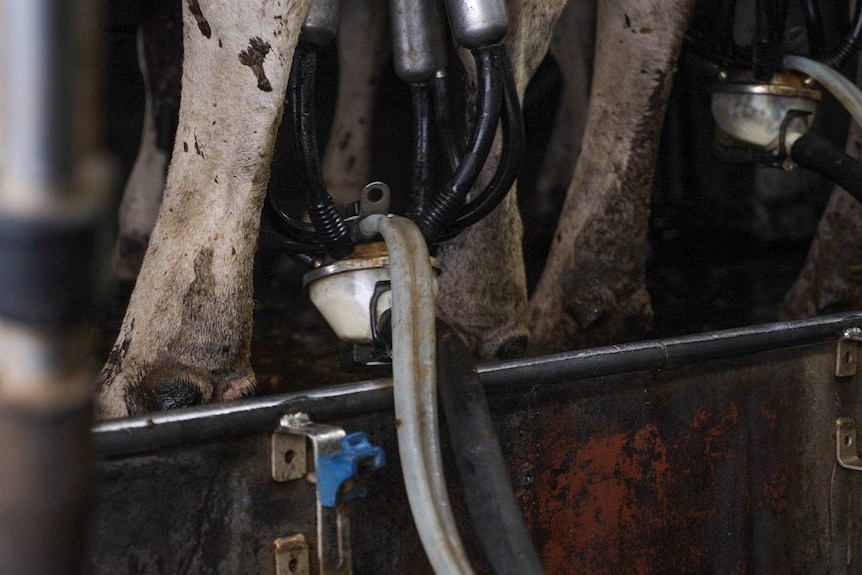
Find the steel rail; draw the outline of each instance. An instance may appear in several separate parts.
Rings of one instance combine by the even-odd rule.
[[[685,336],[609,346],[563,353],[541,357],[486,364],[478,368],[481,383],[489,394],[509,389],[526,389],[563,383],[574,385],[585,380],[629,373],[658,371],[682,365],[815,344],[839,339],[848,328],[862,327],[862,311],[796,321],[775,323]],[[94,426],[93,433],[98,453],[103,456],[121,456],[187,442],[203,441],[273,430],[283,413],[304,411],[315,421],[327,422],[363,414],[393,410],[392,380],[385,378],[225,403],[213,404],[101,422]],[[610,381],[604,391],[613,393],[615,383]]]

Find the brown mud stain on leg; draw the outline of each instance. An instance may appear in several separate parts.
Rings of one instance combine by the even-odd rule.
[[[250,38],[248,48],[238,55],[240,62],[251,69],[255,75],[257,79],[259,89],[266,92],[272,91],[272,88],[263,68],[263,63],[267,55],[271,49],[271,45],[259,37]]]
[[[134,320],[132,318],[129,329],[124,336],[122,341],[115,344],[108,356],[105,366],[99,376],[99,387],[103,386],[108,387],[112,385],[114,380],[121,370],[122,361],[128,350],[131,344],[131,334],[134,329]]]
[[[190,285],[183,298],[183,325],[205,325],[204,323],[207,319],[206,314],[206,302],[212,298],[212,289],[215,284],[215,278],[212,270],[214,253],[212,248],[204,248],[196,255],[194,263],[195,278]]]

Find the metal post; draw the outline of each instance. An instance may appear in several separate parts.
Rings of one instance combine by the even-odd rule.
[[[91,400],[91,333],[85,324],[91,311],[96,263],[97,230],[109,179],[108,164],[96,154],[101,133],[98,117],[98,54],[101,48],[95,0],[0,0],[0,573],[40,575],[81,572],[89,491]]]

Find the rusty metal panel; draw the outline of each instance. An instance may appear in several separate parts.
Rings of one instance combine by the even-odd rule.
[[[859,570],[860,533],[854,517],[860,516],[859,477],[835,465],[834,420],[843,413],[859,417],[858,381],[833,377],[835,345],[822,345],[632,377],[622,376],[593,381],[590,387],[538,389],[524,398],[496,397],[495,408],[505,414],[504,431],[517,490],[548,573],[845,573]]]
[[[547,573],[637,573],[859,573],[862,495],[860,474],[835,465],[834,422],[837,417],[862,417],[858,376],[835,377],[836,332],[832,341],[803,345],[783,333],[772,350],[760,345],[758,353],[679,365],[664,360],[647,372],[607,369],[608,376],[543,382],[530,379],[497,387],[490,399],[512,478]],[[274,540],[302,531],[314,547],[314,491],[302,481],[279,485],[270,479],[268,433],[258,432],[232,438],[189,441],[143,453],[102,458],[97,465],[99,493],[89,552],[89,573],[275,573]],[[354,504],[352,526],[355,573],[430,573],[409,514],[399,470],[393,420],[378,385],[372,411],[336,421],[348,431],[363,430],[387,452],[388,466],[376,475],[367,498]],[[488,571],[475,545],[450,457],[452,503],[480,573]],[[278,409],[289,409],[292,401],[283,401]]]

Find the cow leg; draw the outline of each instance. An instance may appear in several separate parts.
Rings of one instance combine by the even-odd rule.
[[[186,0],[183,4],[185,54],[182,81],[182,97],[177,134],[160,213],[118,339],[98,379],[97,416],[110,417],[238,397],[253,391],[254,379],[249,360],[252,316],[252,264],[275,137],[282,113],[289,68],[301,24],[308,9],[308,0],[271,0],[253,5],[240,0]]]
[[[644,335],[651,322],[651,306],[644,282],[644,262],[650,195],[659,137],[669,96],[674,64],[681,46],[682,37],[694,4],[693,0],[603,0],[598,10],[596,58],[589,112],[582,151],[568,192],[545,270],[530,303],[529,316],[532,339],[531,354],[610,343],[620,338]]]
[[[339,85],[334,119],[324,159],[324,177],[330,193],[338,205],[343,206],[358,199],[362,189],[369,181],[371,170],[371,121],[377,87],[384,64],[389,55],[388,16],[388,6],[386,0],[351,0],[342,4],[338,38],[339,68]]]
[[[139,30],[138,41],[138,59],[144,83],[145,106],[141,140],[137,156],[124,190],[118,216],[118,239],[115,247],[114,262],[118,278],[124,281],[133,281],[138,275],[161,202],[169,156],[174,141],[179,103],[182,50],[182,19],[179,0],[161,0],[149,3],[148,10],[152,10]]]
[[[438,304],[438,313],[461,333],[472,347],[474,354],[483,359],[501,359],[523,355],[528,339],[524,315],[526,308],[526,283],[521,245],[522,229],[514,188],[494,212],[453,240],[442,245],[439,250],[441,295]],[[506,43],[508,54],[512,64],[518,94],[521,100],[527,83],[546,53],[551,31],[565,4],[565,0],[509,0],[507,4],[510,22]],[[500,158],[501,142],[498,132],[490,157],[477,182],[477,188],[481,189],[492,177]]]
[[[543,221],[553,220],[553,212],[557,203],[554,198],[563,195],[571,182],[584,133],[586,122],[595,48],[597,0],[571,0],[563,11],[552,35],[549,50],[561,71],[562,87],[556,116],[549,141],[536,182],[535,205],[536,217]]]
[[[832,194],[819,223],[800,275],[785,296],[779,315],[782,319],[795,319],[842,311],[862,309],[862,226],[862,205],[842,189],[836,187]],[[854,158],[862,160],[862,127],[853,122],[847,141],[846,152]],[[856,83],[862,87],[862,60],[860,62]]]

